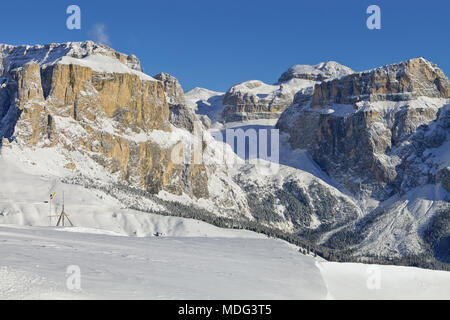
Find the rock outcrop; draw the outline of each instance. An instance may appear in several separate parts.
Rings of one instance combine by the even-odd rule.
[[[313,66],[307,65],[295,65],[290,68],[279,78],[278,83],[282,83],[294,79],[301,79],[314,81],[319,82],[342,77],[354,73],[354,71],[349,68],[338,63],[334,61],[329,61],[327,62],[323,62]]]
[[[446,98],[450,97],[450,83],[441,70],[434,65],[422,58],[418,58],[372,70],[369,72],[362,72],[353,74],[341,79],[337,79],[330,81],[326,81],[315,87],[313,99],[311,105],[312,108],[321,108],[335,104],[354,104],[360,101],[405,101],[414,99],[423,96],[435,98]]]
[[[184,92],[178,80],[174,77],[166,73],[160,73],[156,75],[155,74],[154,78],[161,81],[164,85],[165,90],[166,100],[170,107],[180,105],[186,105],[185,99]]]
[[[190,108],[186,105],[186,101],[182,87],[178,80],[174,77],[166,73],[161,73],[153,77],[156,79],[164,83],[165,93],[166,99],[168,103],[170,111],[169,121],[176,127],[185,129],[192,133],[194,130],[194,126],[196,121],[200,121],[192,108]]]
[[[297,89],[285,86],[269,85],[257,80],[245,82],[230,88],[223,98],[224,109],[222,115],[226,122],[230,122],[246,120],[263,119],[268,119],[277,118],[281,113],[292,101]]]
[[[299,65],[292,67],[280,77],[279,81],[274,85],[269,85],[257,80],[249,81],[234,86],[228,90],[223,99],[224,110],[223,111],[223,118],[225,122],[260,119],[277,119],[285,109],[293,103],[300,103],[308,101],[312,95],[314,86],[322,81],[332,79],[353,73],[352,70],[335,62],[331,61],[313,66]]]
[[[404,192],[416,186],[434,182],[436,178],[436,171],[440,165],[423,156],[424,149],[440,147],[446,140],[446,117],[450,86],[449,81],[440,69],[426,60],[419,58],[365,72],[353,74],[316,85],[311,103],[304,105],[294,105],[287,110],[276,126],[289,134],[292,147],[308,150],[319,165],[348,189],[355,193],[361,192],[381,200],[400,192]],[[423,127],[428,127],[427,140],[420,133]],[[415,139],[421,139],[422,143],[414,143]],[[415,171],[410,168],[414,162]],[[410,179],[404,179],[407,172]]]
[[[169,144],[158,137],[171,134],[169,103],[177,103],[182,97],[181,87],[171,85],[175,83],[170,76],[165,76],[159,81],[140,72],[140,64],[136,57],[118,53],[107,47],[89,42],[27,47],[0,46],[1,72],[0,105],[1,123],[0,130],[2,138],[28,148],[64,148],[65,154],[80,153],[106,168],[111,177],[154,193],[164,190],[177,194],[185,193],[193,197],[208,197],[208,177],[203,164],[174,163],[172,152],[187,152],[181,140],[172,139]],[[81,164],[68,158],[66,162],[74,164],[70,166],[75,172]]]
[[[321,243],[330,248],[349,251],[358,256],[397,257],[406,264],[417,263],[424,265],[431,261],[444,261],[441,248],[448,248],[445,241],[449,236],[448,213],[450,209],[449,201],[450,133],[450,82],[439,68],[424,59],[419,58],[364,72],[352,74],[316,85],[311,99],[291,106],[284,112],[277,124],[278,129],[287,134],[292,149],[305,149],[320,167],[338,183],[340,189],[349,191],[359,203],[364,213],[362,217],[323,236]]]

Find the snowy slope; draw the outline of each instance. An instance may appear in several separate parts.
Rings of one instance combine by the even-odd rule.
[[[190,108],[194,109],[198,115],[205,115],[209,117],[213,123],[216,122],[221,121],[221,114],[224,108],[223,103],[223,99],[224,93],[196,87],[193,89],[185,93],[185,97],[186,105]]]
[[[419,253],[424,251],[424,248],[422,236],[425,229],[436,214],[442,211],[449,206],[449,196],[447,191],[440,185],[434,185],[428,184],[414,189],[406,193],[401,197],[395,196],[381,204],[379,208],[383,208],[385,213],[381,215],[371,223],[367,230],[366,238],[358,246],[358,253],[363,254],[369,252],[376,252],[388,256],[398,256]]]
[[[199,238],[134,238],[75,233],[69,233],[43,229],[7,227],[1,226],[0,235],[3,241],[0,251],[2,258],[0,265],[0,277],[4,279],[0,284],[0,298],[45,298],[130,299],[265,299],[284,298],[289,299],[324,298],[327,292],[321,276],[313,258],[303,256],[281,241],[273,240],[262,240],[213,238],[208,240]],[[70,294],[65,287],[65,278],[66,268],[70,265],[78,265],[81,269],[82,292]],[[25,277],[29,281],[22,281],[20,277]],[[20,284],[27,283],[26,287]]]
[[[106,73],[130,73],[140,76],[142,80],[156,81],[155,79],[141,72],[141,68],[139,60],[133,55],[127,55],[117,52],[107,46],[88,41],[83,42],[72,42],[30,46],[13,46],[0,44],[0,75],[3,71],[1,68],[7,70],[11,70],[32,62],[44,67],[55,64],[72,64],[79,65],[91,68],[95,71]]]
[[[370,265],[358,264],[336,263],[325,262],[318,264],[329,292],[328,299],[350,300],[364,300],[368,299],[387,300],[410,300],[425,299],[448,300],[450,296],[450,272],[429,270],[407,267]]]
[[[358,265],[317,262],[312,258],[300,254],[291,246],[279,240],[267,239],[219,238],[150,238],[120,237],[108,235],[64,232],[43,228],[0,226],[0,238],[2,242],[0,249],[0,299],[333,299],[417,299],[449,299],[450,273],[408,268]],[[81,290],[69,291],[66,285],[66,273],[68,266],[79,266],[81,274]],[[369,288],[367,284],[374,269],[381,275],[379,290]]]
[[[313,66],[309,65],[295,65],[290,68],[280,77],[279,82],[283,82],[288,80],[297,78],[304,79],[308,79],[318,81],[322,81],[330,79],[339,78],[354,72],[353,70],[334,61],[328,61],[319,63]]]
[[[49,195],[57,191],[57,196],[52,203],[51,216],[57,215],[61,212],[64,194],[66,211],[70,216],[71,221],[84,233],[88,229],[106,230],[118,235],[129,235],[143,237],[158,234],[165,236],[202,237],[225,237],[238,235],[240,237],[264,237],[253,233],[244,231],[226,230],[196,220],[162,216],[124,208],[128,205],[98,190],[89,189],[76,185],[65,184],[60,181],[60,177],[50,171],[51,165],[49,165],[49,172],[45,172],[35,166],[22,163],[19,167],[0,156],[0,224],[6,224],[26,226],[37,226],[46,227],[50,225],[50,205],[43,202],[49,200]],[[155,203],[148,199],[140,198],[140,204],[152,209],[152,212],[158,213],[165,209],[162,205]],[[52,225],[56,225],[56,217],[52,217]],[[54,156],[48,153],[49,157]]]
[[[116,59],[109,57],[101,55],[94,55],[92,56],[88,56],[82,59],[65,56],[55,62],[55,63],[71,65],[77,65],[90,68],[95,72],[104,73],[118,73],[127,74],[125,73],[133,74],[139,76],[142,80],[153,81],[158,81],[152,77],[145,74],[139,71],[134,70],[130,68]]]

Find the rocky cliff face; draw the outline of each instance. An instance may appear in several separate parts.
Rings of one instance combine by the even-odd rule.
[[[361,255],[395,256],[400,257],[422,254],[421,262],[430,259],[441,259],[442,255],[433,254],[433,248],[449,248],[446,244],[449,234],[448,214],[449,210],[448,175],[450,165],[449,132],[450,82],[441,70],[431,63],[420,58],[364,72],[356,73],[316,85],[311,101],[301,104],[294,104],[285,111],[276,126],[289,137],[291,147],[307,150],[322,169],[338,182],[341,187],[355,195],[364,210],[364,217],[357,219],[345,227],[322,238],[321,243],[332,248],[345,248]],[[430,233],[438,236],[430,237]],[[434,221],[440,221],[438,226]]]
[[[422,58],[419,58],[365,72],[356,73],[341,79],[337,79],[323,82],[315,88],[313,99],[311,105],[312,108],[321,108],[335,104],[354,104],[360,101],[405,101],[414,99],[423,96],[434,98],[448,98],[450,95],[449,86],[449,81],[439,68]]]
[[[184,105],[185,103],[185,99],[184,92],[178,80],[174,77],[166,73],[160,73],[156,75],[155,74],[154,78],[160,81],[164,84],[166,100],[170,108],[171,106]]]
[[[278,124],[280,129],[290,134],[291,145],[296,148],[308,149],[319,165],[351,191],[357,194],[363,185],[366,194],[379,199],[385,199],[399,191],[436,180],[436,169],[440,165],[418,156],[423,167],[412,180],[404,181],[407,160],[413,151],[408,145],[418,129],[431,124],[447,114],[444,107],[448,103],[449,91],[449,82],[440,69],[423,59],[414,59],[409,61],[361,73],[354,74],[338,79],[323,82],[315,87],[311,105],[292,106],[281,118]],[[429,140],[433,140],[435,147],[441,145],[446,140],[445,127],[429,134]]]
[[[277,118],[280,114],[292,101],[297,88],[284,87],[273,85],[268,85],[260,81],[255,80],[242,83],[231,88],[225,95],[223,99],[223,103],[225,107],[222,114],[225,121],[229,122],[245,120],[264,119],[268,119]]]
[[[196,121],[200,121],[193,110],[186,105],[186,101],[183,90],[178,80],[174,77],[165,73],[161,73],[153,77],[158,80],[159,80],[164,84],[165,92],[165,96],[169,106],[170,112],[169,121],[176,127],[185,129],[192,133],[194,130],[194,126]]]
[[[165,79],[159,81],[140,72],[140,64],[136,57],[118,53],[106,47],[88,42],[30,47],[1,46],[1,81],[0,96],[2,121],[0,129],[3,141],[30,148],[63,148],[65,154],[80,153],[107,169],[111,177],[154,193],[164,190],[177,194],[186,193],[193,197],[208,197],[208,178],[204,166],[187,163],[179,164],[173,161],[172,152],[185,152],[181,140],[172,139],[169,143],[158,139],[158,134],[163,136],[171,134],[169,102],[177,102],[179,88],[173,88]],[[76,172],[81,164],[67,156],[67,167]]]
[[[313,66],[299,65],[292,67],[281,76],[277,84],[273,85],[269,85],[257,80],[248,81],[232,87],[225,95],[223,99],[223,103],[225,107],[223,111],[223,118],[226,122],[259,119],[277,119],[286,108],[293,103],[300,103],[304,101],[308,101],[312,95],[314,86],[322,81],[332,79],[353,73],[352,70],[335,62],[331,61]]]

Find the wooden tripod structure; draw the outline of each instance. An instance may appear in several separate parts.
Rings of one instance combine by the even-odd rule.
[[[61,227],[65,227],[65,221],[67,218],[67,220],[70,224],[70,226],[74,227],[74,226],[69,217],[67,213],[66,215],[65,208],[65,201],[64,192],[63,195],[63,201],[62,210],[59,216],[55,216],[58,218],[57,224],[56,226],[58,227],[63,226]]]
[[[69,217],[65,212],[64,208],[64,204],[63,203],[62,211],[58,218],[57,227],[61,226],[64,227],[65,225],[65,219],[67,219],[71,226],[74,227],[74,226]]]

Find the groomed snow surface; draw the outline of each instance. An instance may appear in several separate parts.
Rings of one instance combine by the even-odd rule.
[[[374,266],[320,262],[311,257],[300,254],[291,246],[279,240],[241,237],[237,234],[230,238],[212,237],[160,237],[144,238],[115,236],[108,233],[87,233],[83,230],[62,229],[31,227],[0,226],[0,299],[450,299],[450,273],[411,268],[386,266]],[[80,290],[69,290],[72,281],[69,266],[78,266],[80,273]]]
[[[62,184],[47,172],[41,172],[31,164],[13,163],[0,158],[0,299],[420,299],[450,299],[450,273],[402,267],[329,263],[301,254],[291,244],[246,231],[221,229],[195,220],[167,217],[125,209],[118,201],[98,191]],[[61,210],[61,192],[65,190],[65,208],[76,228],[58,228],[49,226],[49,206],[43,203],[53,189],[58,192],[53,208],[52,215]],[[74,274],[67,274],[70,265],[80,269],[81,290],[70,290]]]

